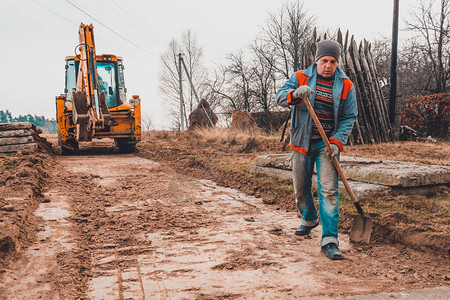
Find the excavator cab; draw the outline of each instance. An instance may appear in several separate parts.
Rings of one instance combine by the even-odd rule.
[[[58,141],[63,153],[70,153],[78,150],[79,142],[90,141],[95,138],[112,138],[119,149],[123,151],[130,151],[134,150],[136,143],[141,140],[141,109],[139,96],[133,96],[131,100],[127,100],[123,69],[124,69],[122,58],[111,54],[96,55],[93,34],[93,26],[81,24],[79,33],[80,37],[80,43],[77,47],[80,51],[79,55],[65,57],[65,85],[64,94],[56,97],[56,105],[58,128]]]
[[[126,91],[123,72],[124,67],[121,58],[113,55],[108,55],[106,56],[97,56],[97,63],[98,85],[99,94],[100,93],[104,92],[108,109],[117,107],[127,102],[126,95]],[[72,101],[73,91],[76,91],[76,85],[79,67],[79,60],[74,57],[66,57],[66,83],[65,92],[67,101]],[[103,60],[104,57],[109,60]]]

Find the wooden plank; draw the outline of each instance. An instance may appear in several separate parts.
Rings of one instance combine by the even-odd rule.
[[[14,130],[21,129],[36,129],[36,127],[34,124],[27,122],[18,122],[16,123],[0,123],[0,131]]]
[[[20,137],[33,135],[37,134],[35,133],[37,132],[31,129],[20,129],[16,130],[12,130],[4,131],[0,131],[0,138],[9,137]]]
[[[0,153],[11,153],[16,152],[21,150],[30,149],[34,149],[38,148],[38,145],[35,143],[30,143],[26,144],[22,144],[10,145],[6,145],[0,146]]]
[[[24,144],[32,142],[34,142],[34,137],[32,136],[27,136],[23,137],[10,137],[0,138],[0,146],[5,145]]]

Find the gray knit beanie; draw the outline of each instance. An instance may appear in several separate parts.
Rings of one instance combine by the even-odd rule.
[[[326,56],[331,56],[335,58],[339,61],[340,60],[341,52],[341,45],[337,42],[330,40],[324,40],[319,42],[318,42],[316,46],[317,50],[316,52],[315,61],[319,60],[321,57]]]

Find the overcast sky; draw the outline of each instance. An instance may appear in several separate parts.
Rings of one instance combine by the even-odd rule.
[[[211,67],[223,60],[227,55],[249,45],[265,24],[269,13],[276,13],[286,1],[272,0],[99,0],[0,0],[0,30],[1,76],[0,110],[9,110],[14,116],[29,114],[43,115],[49,118],[55,118],[55,97],[64,91],[64,56],[73,55],[75,47],[78,43],[78,29],[81,22],[88,24],[93,23],[96,41],[97,54],[110,53],[124,57],[126,86],[128,90],[127,97],[137,94],[141,96],[144,113],[150,115],[156,128],[169,128],[170,124],[158,87],[158,74],[160,70],[160,55],[165,51],[170,40],[174,38],[178,39],[187,29],[196,34],[198,41],[204,52],[204,64]],[[364,1],[358,0],[303,0],[304,6],[320,27],[348,29],[358,42],[364,38],[371,41],[382,36],[391,36],[393,0]],[[417,6],[418,0],[400,0],[400,29],[404,27],[404,21],[409,18],[411,8]],[[85,14],[69,3],[70,2],[85,12]]]

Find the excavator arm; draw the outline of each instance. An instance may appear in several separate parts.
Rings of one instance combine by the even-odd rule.
[[[109,110],[106,105],[106,98],[104,92],[99,93],[97,67],[93,27],[94,26],[81,24],[79,30],[79,40],[80,44],[77,47],[80,59],[76,91],[73,96],[73,121],[77,128],[77,141],[88,141],[92,140],[96,130],[103,129],[106,121],[110,118]]]

